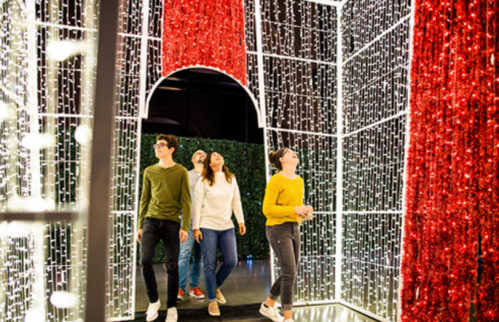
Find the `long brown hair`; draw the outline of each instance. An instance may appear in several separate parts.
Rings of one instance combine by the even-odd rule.
[[[210,166],[211,158],[214,153],[219,153],[217,152],[210,152],[205,159],[204,164],[204,169],[202,175],[203,179],[201,180],[208,180],[210,186],[213,186],[215,182],[215,176],[213,171],[211,167]],[[232,183],[232,179],[234,176],[234,174],[230,173],[228,168],[224,163],[222,167],[222,170],[228,183]]]

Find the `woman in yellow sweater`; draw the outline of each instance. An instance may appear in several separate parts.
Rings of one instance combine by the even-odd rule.
[[[272,286],[268,297],[261,306],[260,313],[276,322],[293,322],[292,315],[292,303],[294,284],[296,279],[300,250],[300,241],[299,224],[304,217],[309,216],[313,213],[313,207],[303,205],[304,187],[304,182],[302,178],[296,175],[296,168],[299,163],[296,152],[289,149],[284,148],[269,154],[269,160],[280,172],[275,174],[267,184],[263,205],[263,213],[267,217],[266,226],[266,236],[281,266],[281,273]],[[280,295],[284,318],[280,316],[274,305]]]

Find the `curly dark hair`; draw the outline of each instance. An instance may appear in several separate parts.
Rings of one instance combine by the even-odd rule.
[[[180,146],[178,140],[174,135],[166,134],[159,134],[156,139],[156,141],[163,140],[167,142],[168,149],[169,148],[174,148],[174,152],[172,153],[172,157],[175,156],[176,152],[178,151]]]
[[[219,153],[217,152],[210,152],[207,156],[204,162],[204,169],[202,175],[203,179],[201,180],[208,180],[210,186],[213,186],[215,182],[215,176],[213,171],[211,167],[209,166],[211,161],[211,158],[214,153]],[[228,183],[232,183],[232,179],[235,175],[231,173],[230,172],[228,168],[224,163],[222,170]]]

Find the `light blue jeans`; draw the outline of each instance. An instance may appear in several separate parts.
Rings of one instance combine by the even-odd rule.
[[[207,290],[209,301],[216,301],[216,289],[221,287],[234,268],[235,268],[238,262],[236,243],[235,229],[233,228],[221,231],[201,228],[203,238],[200,243],[201,249],[204,256],[205,285]],[[220,248],[223,258],[223,264],[216,273],[217,263],[217,248]]]
[[[185,289],[188,277],[190,277],[190,290],[197,286],[199,286],[199,282],[204,260],[203,257],[200,246],[195,240],[193,236],[192,223],[189,231],[187,240],[183,243],[180,243],[180,252],[178,261],[179,273],[179,289],[185,291]],[[194,243],[194,256],[192,266],[189,275],[189,265],[192,252],[193,245]]]

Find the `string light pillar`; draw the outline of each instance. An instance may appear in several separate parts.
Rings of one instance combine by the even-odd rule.
[[[149,40],[148,33],[149,19],[149,15],[150,5],[149,0],[143,0],[142,15],[142,25],[141,46],[140,69],[140,86],[139,117],[139,124],[143,123],[140,120],[143,118],[147,118],[146,95],[147,77],[144,76],[147,75],[147,63],[149,50]],[[140,149],[138,149],[137,154],[137,161],[140,161]],[[140,133],[142,129],[138,128],[138,133]],[[137,186],[139,182],[138,177],[140,176],[137,176]],[[138,196],[135,203],[138,204]],[[140,147],[140,142],[136,145]]]
[[[75,137],[78,130],[93,129],[94,102],[96,66],[94,66],[97,59],[96,46],[95,35],[91,32],[85,32],[82,41],[86,49],[82,54],[82,67],[83,71],[81,77],[82,82],[81,105],[81,113],[78,127],[75,132]],[[79,196],[76,201],[78,205],[77,209],[86,209],[84,204],[90,199],[90,182],[91,168],[92,144],[86,144],[80,144],[80,162],[82,180],[80,180],[79,189]],[[73,231],[73,236],[78,240],[86,240],[85,245],[75,245],[75,248],[81,250],[72,254],[71,260],[80,263],[87,263],[86,253],[89,240],[87,235],[88,217],[71,223]],[[84,25],[90,30],[97,30],[97,21],[95,20],[96,8],[94,1],[85,1],[83,5],[86,13],[84,17]],[[79,289],[87,291],[87,285],[86,278],[88,275],[86,266],[81,270],[71,269],[70,274],[71,280],[81,282],[76,285],[70,285],[71,289],[81,292]],[[85,313],[75,309],[75,316],[81,318],[85,317]],[[82,303],[86,306],[86,298],[82,297]]]
[[[37,64],[38,58],[37,47],[36,14],[36,5],[34,1],[28,1],[26,4],[27,44],[27,80],[27,101],[29,113],[29,133],[30,139],[34,142],[38,142],[40,138],[39,131],[40,131],[38,110],[37,75]],[[34,239],[34,254],[33,261],[34,273],[33,298],[30,310],[40,316],[45,316],[45,311],[44,260],[44,226],[40,223],[34,223],[31,228]],[[29,166],[30,172],[30,196],[36,203],[41,199],[41,188],[42,190],[41,175],[40,148],[36,145],[33,145],[30,150]]]
[[[343,77],[342,62],[343,55],[342,32],[342,7],[345,1],[343,1],[337,8],[337,34],[337,84],[338,82],[337,94],[338,98],[337,103],[337,161],[337,167],[336,198],[336,251],[335,284],[335,302],[341,302],[342,276],[342,241],[343,231],[342,227],[343,221],[342,213],[343,209],[343,121],[342,82]]]
[[[144,76],[147,74],[149,46],[149,37],[148,33],[150,4],[149,0],[143,0],[142,7],[142,26],[141,45],[140,68],[140,75],[139,108],[137,118],[137,133],[140,133],[137,137],[136,153],[136,157],[135,182],[136,191],[135,196],[135,202],[136,208],[139,204],[139,196],[138,189],[140,182],[139,168],[141,155],[140,152],[141,141],[142,125],[142,119],[147,117],[146,97],[147,77]],[[133,290],[131,298],[131,310],[132,314],[124,320],[133,320],[135,317],[136,293],[136,282],[137,262],[132,254],[132,286]],[[137,226],[138,218],[136,213],[132,226],[133,236],[136,236],[138,227]],[[137,244],[136,242],[132,244],[133,254],[137,254]],[[113,320],[124,319],[122,318],[114,318]]]
[[[36,77],[36,63],[26,63],[27,57],[31,58],[36,51],[33,33],[28,36],[27,31],[32,32],[34,28],[32,16],[34,12],[32,4],[25,5],[17,3],[4,3],[0,10],[3,22],[1,28],[2,40],[6,38],[7,32],[5,25],[9,26],[9,35],[12,40],[8,43],[2,41],[1,62],[1,72],[3,77],[0,81],[0,119],[2,131],[2,157],[0,179],[2,183],[1,207],[3,212],[8,206],[9,198],[17,200],[21,197],[29,196],[35,186],[36,181],[32,181],[29,172],[31,167],[36,171],[37,167],[30,152],[23,148],[20,142],[25,135],[29,134],[29,127],[36,118],[36,86],[25,86],[21,88],[9,85],[18,82],[25,85],[30,78]],[[4,221],[0,223],[0,305],[1,321],[19,318],[29,310],[35,309],[41,317],[44,307],[38,300],[35,304],[35,296],[43,298],[43,279],[41,286],[39,279],[39,270],[34,268],[34,264],[40,261],[32,255],[34,251],[34,237],[31,230],[23,229],[21,233],[13,231],[21,226],[19,223],[8,223]],[[24,277],[25,286],[18,282]],[[18,153],[7,153],[13,150]],[[23,122],[18,122],[21,117]],[[31,43],[27,44],[28,39]]]
[[[257,50],[257,62],[259,85],[258,89],[259,97],[259,109],[261,124],[263,124],[264,141],[265,161],[265,175],[266,181],[268,183],[271,177],[270,166],[268,158],[269,150],[267,133],[268,130],[265,99],[264,68],[262,38],[262,32],[261,25],[262,25],[260,8],[260,0],[255,0],[254,4],[255,6],[255,19]],[[271,279],[271,283],[274,283],[275,279],[275,255],[273,249],[270,247]]]

